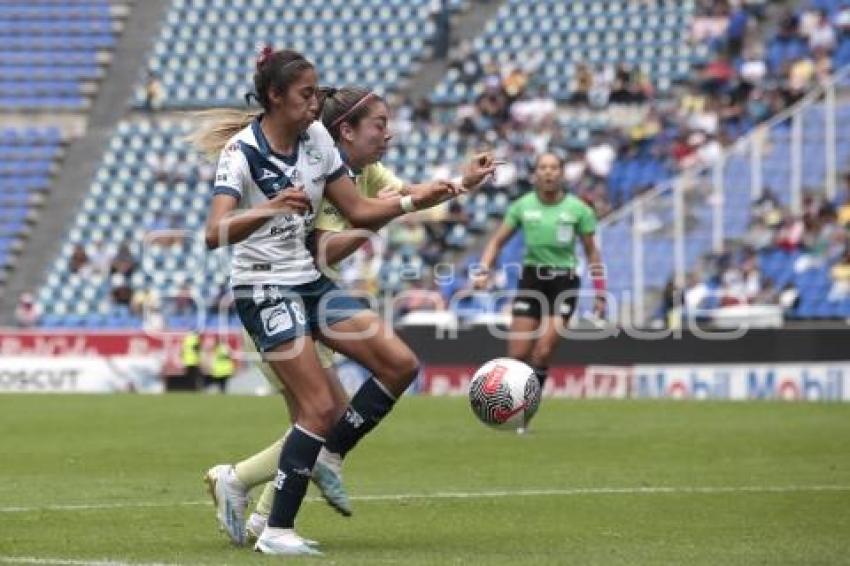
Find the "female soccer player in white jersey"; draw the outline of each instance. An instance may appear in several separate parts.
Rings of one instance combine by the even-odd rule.
[[[255,548],[267,554],[317,554],[294,531],[294,523],[321,446],[342,456],[379,423],[417,374],[418,360],[411,350],[361,301],[344,292],[318,271],[306,242],[324,195],[356,226],[367,227],[381,224],[406,212],[435,205],[458,194],[462,190],[447,182],[411,188],[411,194],[385,199],[367,199],[358,193],[326,128],[314,120],[318,110],[317,76],[312,64],[295,51],[263,52],[254,75],[255,92],[264,112],[230,140],[222,152],[205,236],[208,247],[233,246],[231,281],[238,315],[255,343],[295,401],[298,418],[281,449],[274,498],[267,525]],[[373,374],[346,406],[341,406],[315,352],[314,338],[372,370]],[[485,155],[481,164],[482,176],[493,172],[492,156]]]
[[[349,86],[340,89],[326,88],[321,93],[321,119],[339,148],[350,175],[362,195],[373,198],[382,194],[388,196],[410,192],[411,188],[378,161],[386,151],[391,136],[388,129],[389,113],[385,100],[366,88]],[[233,465],[222,464],[212,467],[205,476],[223,529],[234,542],[241,543],[246,535],[256,538],[262,531],[271,507],[274,490],[271,481],[266,485],[256,507],[246,524],[246,534],[241,527],[248,490],[272,479],[276,472],[282,439],[278,439],[271,446]],[[320,206],[315,225],[319,265],[329,266],[323,271],[334,279],[337,271],[334,264],[354,251],[368,239],[372,232],[367,230],[349,230],[350,224],[334,205],[325,199]],[[329,504],[346,517],[351,515],[350,503],[341,482],[341,457],[322,448],[311,477]],[[317,349],[322,366],[331,376],[335,397],[343,404],[348,400],[333,370],[333,352],[319,343]],[[270,383],[282,392],[287,401],[291,419],[295,419],[297,407],[268,364],[263,363],[260,368]],[[211,140],[194,140],[208,153],[219,152],[224,139],[219,130]],[[481,178],[470,176],[477,171],[476,157],[464,168],[469,174],[460,181],[466,186],[475,186]],[[249,338],[245,345],[248,351],[253,349]],[[228,509],[233,516],[230,520],[227,516]]]
[[[535,190],[514,201],[508,209],[502,224],[488,242],[482,254],[479,273],[473,284],[479,288],[486,287],[490,272],[502,247],[518,229],[524,234],[525,245],[522,272],[517,295],[513,301],[508,356],[526,362],[534,369],[541,386],[545,384],[551,359],[559,337],[559,328],[565,328],[576,307],[580,282],[576,269],[578,264],[575,248],[576,241],[581,240],[588,263],[588,272],[596,292],[594,310],[598,316],[604,316],[606,307],[606,274],[594,237],[597,221],[594,210],[579,198],[565,191],[563,161],[554,153],[543,153],[536,159],[533,176]],[[524,432],[526,428],[522,427],[517,432]]]

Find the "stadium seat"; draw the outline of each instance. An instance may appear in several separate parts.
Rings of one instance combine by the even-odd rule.
[[[76,2],[38,5],[22,2],[4,2],[0,7],[0,109],[10,110],[47,109],[52,110],[78,110],[86,108],[94,91],[93,87],[104,73],[104,52],[114,48],[121,28],[121,11],[114,9],[108,0],[91,0],[84,3]]]
[[[159,74],[165,91],[163,105],[168,108],[195,108],[213,105],[236,106],[243,104],[244,95],[251,87],[252,63],[258,41],[296,49],[315,62],[321,73],[322,82],[328,84],[364,84],[383,94],[392,91],[400,78],[411,74],[414,62],[421,59],[436,29],[429,17],[429,0],[387,3],[381,0],[365,0],[355,3],[331,3],[320,8],[311,4],[295,5],[288,3],[278,11],[274,22],[264,17],[268,9],[266,4],[249,2],[236,14],[230,4],[222,2],[176,2],[172,4],[148,65],[149,71]],[[135,98],[136,106],[143,106],[145,99],[144,85],[138,86]],[[452,6],[455,10],[463,8],[464,3],[455,0]],[[223,68],[230,70],[222,76],[219,70]]]

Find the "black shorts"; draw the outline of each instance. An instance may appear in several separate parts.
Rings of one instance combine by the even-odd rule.
[[[512,316],[523,316],[540,319],[544,316],[560,316],[568,318],[572,315],[576,307],[580,285],[580,279],[576,274],[574,269],[526,265],[523,269],[516,296],[513,301],[512,308]]]

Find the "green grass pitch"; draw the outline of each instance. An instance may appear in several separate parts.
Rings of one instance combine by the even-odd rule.
[[[464,398],[404,398],[387,421],[352,453],[346,465],[346,484],[354,497],[354,517],[341,518],[311,493],[298,521],[299,532],[321,542],[325,558],[288,561],[292,563],[367,564],[807,564],[850,564],[850,404],[545,401],[527,437],[489,430],[475,420]],[[225,396],[30,396],[0,395],[0,563],[58,564],[111,563],[210,564],[272,564],[281,560],[231,546],[218,530],[200,478],[209,465],[236,460],[264,446],[286,427],[283,404],[279,399]]]

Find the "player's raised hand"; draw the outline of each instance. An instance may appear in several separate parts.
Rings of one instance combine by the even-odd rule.
[[[496,167],[499,163],[495,161],[494,156],[489,152],[484,152],[473,156],[464,166],[463,171],[462,186],[467,190],[473,190],[477,188],[491,175],[495,172]]]

